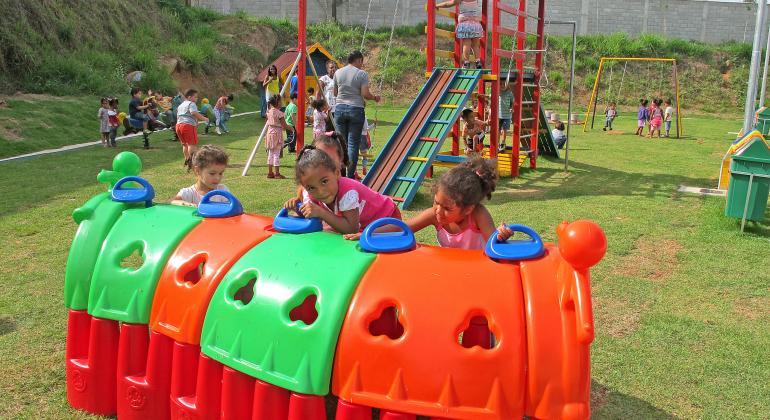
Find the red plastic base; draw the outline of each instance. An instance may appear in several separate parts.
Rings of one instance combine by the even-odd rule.
[[[323,396],[300,394],[292,393],[290,397],[289,403],[288,420],[326,420],[325,399]]]
[[[338,401],[336,415],[336,420],[372,420],[372,408],[347,402],[340,399]]]
[[[222,378],[222,420],[239,420],[252,418],[252,400],[254,392],[254,387],[255,379],[247,375],[232,369],[228,367],[224,367]]]
[[[200,353],[200,346],[176,342],[173,347],[173,358],[171,388],[171,419],[213,419],[220,417],[222,386],[222,377],[223,365]]]
[[[416,420],[416,415],[412,414],[408,414],[396,412],[381,410],[380,415],[380,420]]]
[[[107,416],[115,415],[117,411],[116,400],[116,371],[119,336],[118,323],[114,321],[91,317],[86,311],[69,310],[68,319],[68,330],[66,342],[66,378],[67,398],[69,403],[73,408],[100,415]]]
[[[149,332],[149,325],[139,324],[129,324],[123,323],[120,330],[120,342],[118,354],[118,418],[123,419],[166,419],[170,417],[169,397],[170,393],[173,340],[157,332]]]
[[[290,394],[288,390],[264,382],[256,379],[255,383],[254,392],[252,420],[261,420],[284,419],[288,417]]]

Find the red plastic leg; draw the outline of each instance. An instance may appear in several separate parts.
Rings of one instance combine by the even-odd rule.
[[[336,420],[372,420],[372,408],[347,402],[340,399],[338,401],[336,415]]]
[[[173,345],[173,340],[157,332],[148,333],[148,325],[127,324],[123,323],[121,327],[120,348],[118,354],[118,417],[122,419],[168,419],[170,415],[169,402]]]
[[[380,420],[416,420],[416,415],[389,411],[385,410],[380,410]]]
[[[300,394],[292,393],[290,399],[289,405],[288,420],[326,420],[325,401],[323,396]]]
[[[221,420],[237,420],[252,418],[252,410],[255,379],[247,375],[224,366],[222,384],[222,407],[221,411],[222,415]]]
[[[288,418],[289,400],[289,391],[271,384],[259,380],[255,380],[252,420],[261,420],[284,419]]]
[[[111,416],[116,414],[116,381],[117,377],[116,370],[119,336],[118,322],[97,318],[93,318],[85,311],[70,310],[68,317],[68,333],[66,341],[66,375],[67,397],[70,404],[73,408],[104,416]]]
[[[176,342],[174,346],[171,389],[171,419],[211,419],[220,417],[222,386],[222,375],[223,365],[201,354],[199,346]]]

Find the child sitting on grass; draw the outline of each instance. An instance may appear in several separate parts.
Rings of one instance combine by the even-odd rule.
[[[229,157],[221,147],[213,145],[204,145],[192,155],[190,166],[196,175],[196,183],[189,187],[181,188],[171,203],[179,205],[197,207],[204,195],[213,190],[217,190],[230,191],[227,187],[221,183],[223,175],[228,163]],[[212,201],[224,201],[223,197],[214,197]]]
[[[435,227],[438,242],[442,247],[466,249],[483,249],[489,237],[496,232],[499,240],[504,241],[512,236],[513,232],[503,225],[496,229],[491,214],[482,203],[484,199],[490,200],[496,187],[497,177],[496,169],[492,161],[478,157],[469,160],[443,174],[433,188],[434,199],[432,207],[427,209],[405,222],[413,232],[417,232],[429,226]],[[395,230],[390,227],[383,227],[377,232],[385,232]],[[358,239],[361,235],[345,235],[346,239]]]
[[[390,198],[376,192],[359,182],[349,178],[341,177],[339,167],[330,155],[312,145],[304,147],[299,153],[295,169],[296,180],[304,189],[299,212],[305,217],[319,217],[333,230],[342,234],[350,234],[359,232],[369,224],[382,217],[392,217],[400,219],[402,214]],[[296,205],[301,201],[295,197],[285,202],[285,208],[296,212]]]

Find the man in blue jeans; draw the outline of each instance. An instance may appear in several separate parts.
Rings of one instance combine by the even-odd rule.
[[[380,101],[380,96],[371,93],[369,87],[369,77],[366,71],[362,70],[364,57],[360,51],[353,51],[348,58],[348,65],[336,71],[334,75],[336,103],[335,112],[335,125],[342,138],[346,140],[349,162],[346,175],[351,178],[356,178],[356,170],[365,117],[366,100]]]

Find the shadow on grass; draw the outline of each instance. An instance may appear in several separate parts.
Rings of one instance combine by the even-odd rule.
[[[592,419],[611,419],[628,418],[651,419],[674,419],[676,417],[669,413],[656,407],[650,403],[633,396],[620,393],[605,386],[592,379],[591,390]]]
[[[495,194],[507,198],[521,197],[520,191],[542,191],[542,194],[527,194],[528,198],[534,200],[540,199],[567,198],[579,196],[618,196],[665,197],[677,199],[680,195],[675,191],[680,184],[691,185],[709,185],[712,181],[706,178],[696,178],[673,174],[657,173],[653,174],[621,171],[574,161],[570,166],[570,173],[565,173],[562,168],[539,168],[533,171],[523,170],[521,179],[516,181],[507,180],[502,183],[510,187],[508,191],[501,191]],[[548,158],[549,161],[563,164],[563,160]]]

